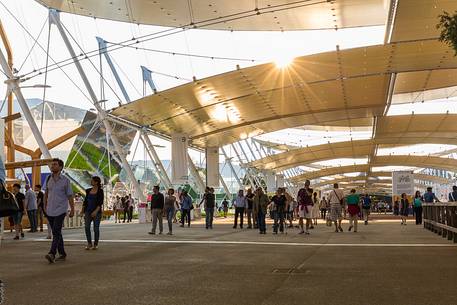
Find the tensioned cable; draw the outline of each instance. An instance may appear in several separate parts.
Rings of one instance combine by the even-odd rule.
[[[86,99],[92,103],[91,99],[87,96],[84,92],[69,76],[62,68],[62,67],[58,65],[56,61],[49,54],[49,57],[54,63],[64,74],[68,79],[81,93]],[[21,27],[30,37],[34,38],[33,36],[28,30],[8,8],[1,2],[0,3],[14,19]],[[37,40],[37,44],[43,52],[47,53],[45,49]],[[0,71],[8,78],[8,74],[7,76],[1,69]],[[41,73],[43,72],[39,72],[36,76],[43,74]]]
[[[43,98],[42,99],[42,113],[40,125],[40,131],[42,134],[43,130],[43,125],[45,112],[46,94],[47,80],[48,72],[47,68],[49,61],[49,51],[50,43],[51,31],[51,27],[49,24],[48,31],[47,47],[46,52],[46,68],[44,78]]]
[[[142,95],[136,87],[130,78],[121,67],[114,58],[112,55],[111,58],[114,63],[121,72],[126,79],[127,79],[130,84],[138,94],[140,96]]]
[[[121,46],[113,47],[111,51],[117,50],[120,48],[137,43],[147,41],[172,35],[194,28],[198,28],[198,24],[205,24],[200,27],[205,27],[227,22],[238,20],[255,16],[261,14],[270,13],[298,8],[326,3],[329,1],[323,0],[317,2],[307,3],[314,0],[304,0],[302,1],[298,1],[291,3],[273,6],[266,8],[270,11],[262,12],[258,9],[246,11],[215,18],[204,20],[196,23],[192,23],[185,25],[178,29],[175,28],[159,31],[130,39],[117,43]],[[90,57],[95,56],[98,49],[86,52],[85,55],[81,54],[78,56],[83,58],[77,58],[78,61]],[[73,59],[73,58],[69,58],[59,62],[58,65]],[[26,76],[35,72],[29,72],[21,76]],[[160,35],[155,37],[144,39],[149,36]],[[231,19],[222,19],[225,17]],[[43,69],[41,68],[36,70],[38,71]],[[0,1],[0,4],[4,5]],[[123,43],[129,43],[126,45]],[[236,16],[243,15],[240,17]],[[284,6],[288,7],[282,8]]]
[[[108,87],[113,93],[117,98],[120,103],[121,104],[122,104],[122,100],[121,99],[112,87],[106,80],[95,65],[88,57],[89,64],[90,63],[95,70],[101,77],[104,81]],[[61,21],[61,24],[62,26],[76,44],[80,50],[84,53],[84,50],[71,33],[65,26]]]
[[[185,53],[169,51],[154,49],[143,47],[139,47],[131,45],[125,45],[124,47],[137,49],[138,50],[143,50],[158,53],[173,55],[180,56],[185,56],[192,57],[209,59],[214,60],[220,60],[237,61],[254,62],[263,60],[258,59],[238,58],[214,56],[197,54]],[[107,41],[105,40],[106,43],[114,45],[120,45],[120,44],[113,42]]]
[[[1,105],[0,109],[0,113],[1,113],[6,102],[8,97],[11,93],[8,89],[5,96],[5,97]]]
[[[66,167],[69,168],[73,162],[76,158],[76,157],[80,152],[82,148],[82,147],[85,143],[90,135],[94,132],[97,127],[99,127],[102,122],[103,121],[98,120],[98,116],[97,118],[89,131],[81,143],[81,144],[78,148],[75,154],[70,162]]]
[[[27,55],[22,63],[19,68],[18,71],[22,71],[20,70],[24,67],[23,66],[29,57],[31,55],[32,51],[37,43],[37,42],[41,35],[43,31],[44,27],[48,21],[48,17],[47,17],[44,22],[36,39],[34,39],[34,42]]]

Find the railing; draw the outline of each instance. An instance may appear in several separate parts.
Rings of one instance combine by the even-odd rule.
[[[423,204],[423,216],[424,228],[442,236],[442,237],[457,243],[457,202],[450,202],[448,203],[443,203]]]

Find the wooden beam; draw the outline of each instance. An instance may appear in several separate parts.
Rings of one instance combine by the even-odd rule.
[[[85,129],[81,126],[77,128],[55,139],[48,143],[47,144],[48,149],[50,150],[52,149],[75,136],[79,135],[79,134]],[[34,151],[34,155],[39,157],[40,155],[41,157],[41,152],[40,148],[38,148]]]
[[[50,159],[40,159],[24,161],[13,162],[5,163],[5,169],[10,169],[23,168],[30,167],[47,165],[51,163],[52,161],[51,157]]]
[[[35,152],[29,149],[19,145],[18,144],[14,144],[14,149],[25,154],[30,155],[28,156],[32,156],[36,153]]]
[[[79,127],[59,137],[48,143],[47,144],[48,149],[50,150],[55,147],[59,145],[68,140],[69,140],[75,136],[79,135],[84,129],[83,127]]]
[[[21,117],[21,114],[19,113],[14,113],[14,114],[3,117],[2,118],[5,122],[5,123],[16,120],[17,119]]]

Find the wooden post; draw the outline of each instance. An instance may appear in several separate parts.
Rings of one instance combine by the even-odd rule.
[[[3,26],[0,19],[0,34],[2,41],[7,53],[7,58],[8,64],[11,69],[13,68],[13,60],[12,49],[10,44]],[[15,154],[14,145],[10,144],[12,145],[7,145],[7,149],[6,162],[15,162]],[[7,111],[9,117],[13,114],[13,94],[11,91],[7,99]],[[8,120],[7,125],[7,135],[11,140],[13,136],[13,122]],[[15,169],[11,169],[7,171],[7,178],[14,179],[15,177]]]

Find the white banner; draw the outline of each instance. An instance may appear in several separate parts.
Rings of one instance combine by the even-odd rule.
[[[265,172],[265,177],[267,189],[268,192],[275,192],[276,190],[276,183],[275,174],[272,172]]]
[[[392,172],[392,194],[394,195],[401,196],[402,193],[405,193],[407,195],[414,195],[414,175],[412,171],[394,171],[396,172]]]
[[[276,176],[276,187],[279,188],[285,187],[285,179],[283,174],[279,174],[277,175]]]
[[[207,147],[206,150],[206,185],[212,187],[219,187],[219,153],[219,148],[217,147]]]
[[[188,144],[188,139],[186,134],[173,134],[171,138],[172,154],[171,166],[172,170],[172,184],[180,184],[187,183],[189,178],[188,175],[188,156],[187,152]]]

